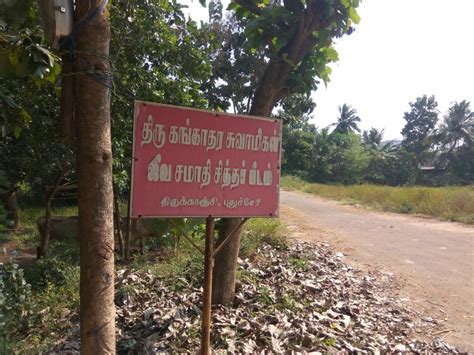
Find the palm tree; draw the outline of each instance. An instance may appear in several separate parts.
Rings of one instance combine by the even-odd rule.
[[[379,130],[375,128],[372,128],[368,131],[364,131],[363,134],[363,140],[366,145],[370,148],[375,149],[379,148],[382,141],[383,136],[384,132],[384,129],[380,130]]]
[[[456,102],[449,108],[448,112],[438,130],[437,138],[441,145],[448,155],[457,147],[463,145],[471,146],[474,140],[474,112],[471,112],[470,107],[470,102],[464,100],[460,103]]]
[[[339,114],[338,121],[331,125],[336,126],[333,132],[342,133],[350,133],[355,131],[360,132],[360,130],[356,124],[362,120],[357,115],[357,111],[346,104],[341,105],[343,106],[339,106]]]

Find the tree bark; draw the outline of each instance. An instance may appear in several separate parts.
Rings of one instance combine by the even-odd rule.
[[[124,260],[128,261],[130,257],[131,242],[132,226],[132,219],[130,218],[131,210],[131,197],[129,193],[129,195],[127,209],[127,216],[125,220],[126,225],[125,226],[125,231]]]
[[[242,227],[236,231],[236,234],[217,256],[215,262],[215,266],[213,270],[213,287],[212,304],[228,304],[233,301],[235,294],[235,287],[237,267],[237,262],[239,253]],[[277,62],[270,62],[266,70],[258,89],[250,111],[250,115],[269,116],[277,100],[278,93],[279,93],[284,81],[279,75],[279,66]],[[226,236],[230,234],[238,225],[243,220],[240,218],[226,218],[217,242],[217,247],[222,243]]]
[[[119,204],[118,197],[118,187],[116,186],[115,185],[113,190],[114,196],[114,218],[115,230],[117,235],[117,239],[119,243],[119,252],[122,259],[122,261],[125,257],[125,253],[124,240],[121,225],[121,221]]]
[[[283,98],[284,88],[289,75],[296,66],[313,48],[317,41],[312,35],[313,31],[324,26],[313,13],[314,10],[311,4],[299,17],[299,21],[295,26],[295,33],[292,39],[282,51],[287,55],[286,60],[275,58],[270,59],[255,93],[252,105],[249,114],[259,116],[270,116],[273,108],[279,100]],[[233,301],[235,293],[235,285],[238,255],[240,247],[240,238],[241,230],[239,230],[234,240],[224,247],[216,259],[214,270],[213,283],[214,291],[212,300],[214,304],[227,304]],[[227,218],[224,222],[224,226],[218,241],[219,244],[240,222],[242,218]],[[253,10],[248,8],[251,4],[244,0],[238,0],[239,4],[250,11]]]
[[[215,265],[213,271],[213,279],[212,304],[228,304],[233,301],[235,294],[235,288],[237,265],[237,261],[239,252],[242,227],[240,227],[227,245],[225,245],[215,259]],[[224,225],[219,234],[216,249],[239,224],[243,220],[240,218],[226,218],[224,221]]]
[[[39,259],[48,256],[48,250],[50,238],[52,224],[51,220],[52,218],[51,205],[53,197],[65,175],[65,171],[62,171],[56,181],[54,185],[48,191],[46,196],[45,207],[45,223],[44,234],[40,234],[40,245],[38,249],[37,258]]]
[[[8,210],[12,212],[14,220],[14,225],[13,229],[15,230],[19,230],[20,228],[20,222],[19,209],[18,202],[16,196],[16,192],[19,188],[20,187],[16,186],[15,187],[5,193],[4,200],[5,200],[5,204]]]
[[[77,140],[77,163],[79,182],[79,227],[80,249],[80,329],[82,354],[115,354],[114,259],[113,204],[111,135],[110,126],[110,79],[106,74],[110,69],[107,58],[109,54],[110,28],[107,11],[103,7],[103,0],[77,0],[76,4],[75,25],[85,19],[76,34],[76,57],[74,65],[75,79],[75,117]]]

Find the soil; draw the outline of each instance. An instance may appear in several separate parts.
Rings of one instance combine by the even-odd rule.
[[[364,269],[380,269],[394,274],[400,286],[400,296],[410,299],[412,307],[424,313],[435,315],[437,319],[445,320],[445,326],[439,331],[445,339],[463,351],[474,352],[474,228],[462,224],[398,214],[375,212],[359,206],[349,206],[303,193],[282,191],[281,198],[280,217],[288,227],[291,237],[298,240],[317,242],[323,241],[328,242],[337,250],[343,253],[345,262]]]

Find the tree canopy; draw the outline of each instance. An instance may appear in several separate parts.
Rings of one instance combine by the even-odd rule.
[[[342,106],[339,106],[339,115],[337,123],[334,123],[335,127],[335,131],[339,133],[350,133],[355,131],[360,132],[360,130],[356,124],[361,121],[360,117],[357,115],[357,111],[347,104],[343,104]]]

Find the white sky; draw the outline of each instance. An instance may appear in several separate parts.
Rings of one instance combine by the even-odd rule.
[[[334,46],[339,53],[339,61],[332,65],[331,81],[326,89],[323,83],[313,96],[317,106],[313,113],[315,126],[324,127],[336,121],[338,114],[338,106],[347,103],[357,110],[362,120],[360,127],[365,130],[374,127],[385,130],[384,139],[401,138],[400,132],[404,125],[403,113],[409,110],[409,104],[424,94],[430,95],[434,94],[439,104],[440,120],[452,102],[466,99],[471,102],[471,109],[474,109],[474,0],[363,0],[359,8],[359,13],[362,19],[354,33],[339,40]],[[191,1],[181,1],[190,5],[192,18],[196,20],[207,20],[207,10],[201,7],[197,0]]]

